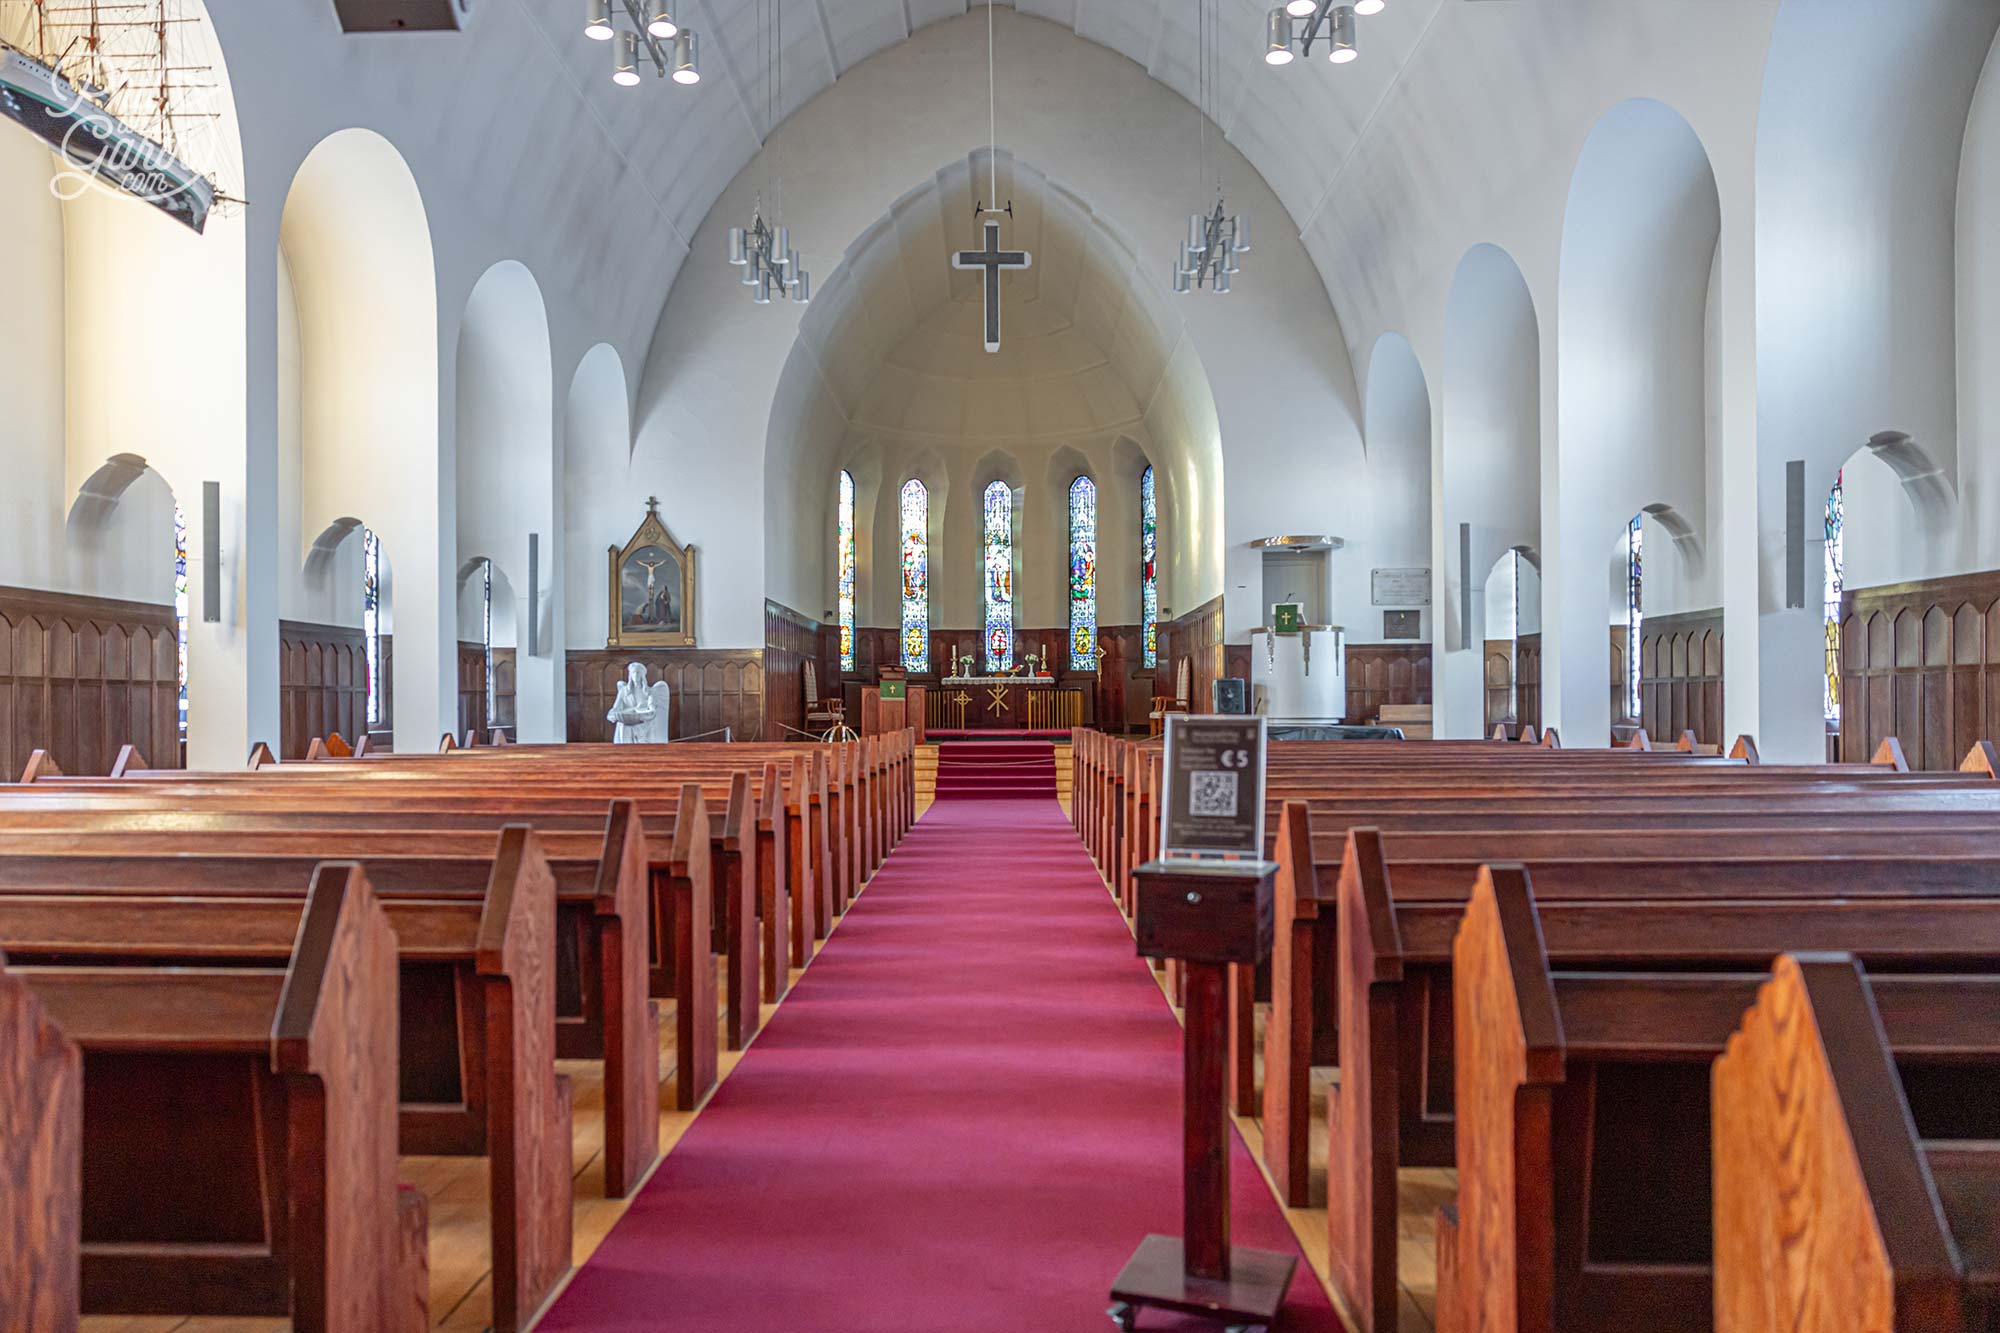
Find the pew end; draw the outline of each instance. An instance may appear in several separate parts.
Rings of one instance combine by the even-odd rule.
[[[682,785],[676,817],[668,890],[671,897],[672,945],[677,991],[676,1036],[675,1105],[681,1111],[696,1111],[716,1084],[719,1070],[716,967],[711,945],[713,903],[710,849],[710,819],[700,783]]]
[[[246,768],[253,771],[268,767],[275,767],[278,763],[276,756],[267,744],[261,741],[253,744],[246,761]]]
[[[77,1327],[80,1308],[82,1081],[81,1052],[47,1013],[24,981],[9,974],[0,956],[0,1135],[0,1328],[72,1333]]]
[[[1644,727],[1634,731],[1623,748],[1627,748],[1644,752],[1649,752],[1653,749],[1648,732]]]
[[[1461,1327],[1459,1319],[1458,1268],[1458,1212],[1455,1204],[1447,1204],[1435,1210],[1433,1220],[1435,1275],[1433,1325],[1434,1333],[1457,1333]]]
[[[1756,766],[1761,762],[1754,736],[1744,732],[1736,738],[1728,753],[1729,758],[1744,761],[1747,765]]]
[[[33,783],[42,778],[51,778],[65,776],[52,754],[46,749],[37,748],[32,751],[19,780],[23,784]]]
[[[133,772],[148,769],[149,765],[136,745],[128,743],[121,746],[109,773],[111,778],[122,778]]]
[[[649,998],[648,922],[650,869],[647,842],[637,802],[621,798],[610,803],[595,889],[594,921],[598,936],[600,1006],[603,1022],[605,1134],[605,1194],[611,1198],[626,1198],[644,1178],[660,1156],[658,1122],[660,1074],[657,1010]]]
[[[2000,778],[2000,752],[1990,740],[1980,740],[1975,742],[1959,766],[1959,771],[1979,774],[1989,778]]]
[[[1867,979],[1852,957],[1844,954],[1782,955],[1713,1070],[1715,1328],[1718,1333],[1755,1333],[1776,1328],[1832,1333],[1833,1329],[1952,1330],[1962,1327],[1959,1262]]]
[[[1893,736],[1884,737],[1870,761],[1871,765],[1889,768],[1898,773],[1906,773],[1910,771],[1909,765],[1899,739]]]
[[[1459,1327],[1548,1329],[1554,1321],[1553,1108],[1555,1087],[1564,1079],[1562,1028],[1528,875],[1519,865],[1482,866],[1453,944],[1454,1009],[1457,1025],[1454,1059],[1457,1104],[1481,1112],[1458,1117],[1456,1154],[1459,1176],[1456,1292],[1460,1300]]]

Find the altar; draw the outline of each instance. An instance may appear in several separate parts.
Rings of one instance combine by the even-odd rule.
[[[925,714],[927,728],[946,730],[1064,730],[1089,724],[1091,719],[1084,687],[1059,683],[1047,677],[952,676],[946,678],[928,692]]]

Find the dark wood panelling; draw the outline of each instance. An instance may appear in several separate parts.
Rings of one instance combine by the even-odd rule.
[[[1155,671],[1143,664],[1144,646],[1143,626],[1100,626],[1098,639],[1106,654],[1100,663],[1096,688],[1096,713],[1101,727],[1108,730],[1144,729],[1150,707]]]
[[[1346,651],[1347,720],[1354,723],[1372,720],[1384,705],[1433,703],[1431,645],[1427,643],[1348,644]]]
[[[1640,682],[1642,723],[1655,742],[1675,742],[1687,731],[1693,731],[1701,744],[1723,745],[1723,650],[1722,611],[1711,610],[1644,618],[1641,630]]]
[[[765,602],[764,689],[764,717],[772,740],[793,737],[804,730],[804,664],[811,660],[815,665],[821,695],[837,693],[836,677],[828,672],[824,655],[827,628],[817,621],[769,599]],[[837,625],[834,642],[837,654]]]
[[[457,684],[456,733],[462,740],[468,731],[475,729],[486,731],[486,672],[485,651],[482,643],[457,641],[455,657]]]
[[[1496,725],[1516,723],[1515,712],[1514,685],[1516,675],[1515,642],[1511,639],[1488,640],[1484,644],[1483,660],[1484,724],[1481,734],[1490,735]]]
[[[178,729],[178,639],[173,607],[0,587],[0,780],[16,780],[34,748],[48,749],[64,773],[106,775],[123,743],[137,744],[150,764],[164,768],[181,765]]]
[[[1540,728],[1540,659],[1541,637],[1540,632],[1517,637],[1515,650],[1517,722],[1522,729],[1530,726]]]
[[[764,740],[765,675],[762,649],[570,649],[566,659],[567,737],[573,741],[610,741],[613,729],[606,717],[629,662],[645,665],[650,681],[666,680],[671,690],[671,736],[685,740],[729,726],[733,740]]]
[[[363,629],[306,622],[280,621],[280,759],[303,759],[310,741],[337,732],[351,744],[367,729],[367,668]]]
[[[1190,658],[1191,708],[1196,713],[1211,712],[1213,705],[1213,681],[1226,672],[1226,659],[1223,640],[1223,598],[1217,597],[1195,609],[1159,626],[1159,652],[1154,688],[1159,697],[1175,696],[1178,662],[1184,657]]]
[[[1840,758],[1847,762],[1865,762],[1885,736],[1898,736],[1911,766],[1935,770],[1953,769],[1977,740],[1993,738],[2000,727],[2000,570],[1846,591],[1843,598],[1841,621],[1841,699]]]
[[[516,674],[517,662],[517,649],[510,647],[495,647],[492,651],[492,668],[495,686],[492,704],[491,726],[506,729],[511,736],[517,734]]]

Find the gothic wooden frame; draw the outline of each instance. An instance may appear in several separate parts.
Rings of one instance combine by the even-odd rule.
[[[696,548],[691,544],[683,546],[675,540],[658,515],[658,500],[648,497],[646,515],[626,544],[608,547],[608,625],[607,648],[690,647],[696,646]],[[681,616],[678,630],[622,628],[622,577],[628,561],[642,548],[655,545],[671,556],[678,566],[681,589]]]

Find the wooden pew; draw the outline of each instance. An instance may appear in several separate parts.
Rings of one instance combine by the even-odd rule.
[[[72,1333],[78,1325],[81,1210],[82,1059],[78,1048],[49,1016],[24,980],[8,972],[4,956],[0,956],[0,1328]]]
[[[288,1316],[299,1331],[409,1329],[426,1306],[421,1196],[397,1189],[395,1147],[395,941],[359,866],[332,863],[316,869],[286,968],[17,967],[10,970],[83,1053],[80,1305],[85,1312]]]
[[[1724,1209],[1738,1161],[1718,1158],[1713,1177],[1720,1191],[1711,1204],[1709,1068],[1763,979],[1760,974],[1655,969],[1661,964],[1733,963],[1778,941],[1839,942],[1863,937],[1835,899],[1769,904],[1753,919],[1742,919],[1722,951],[1662,940],[1640,972],[1552,968],[1527,871],[1496,865],[1482,873],[1455,939],[1455,985],[1464,1020],[1457,1052],[1463,1111],[1458,1139],[1457,1307],[1443,1314],[1452,1328],[1514,1328],[1529,1333],[1621,1327],[1705,1331],[1713,1326],[1711,1213]],[[1877,979],[1889,1045],[1915,1063],[1910,1072],[1927,1089],[1917,1108],[1963,1134],[1969,1117],[1996,1134],[1992,1092],[2000,1076],[2000,898],[1975,903],[1907,900],[1890,956],[1936,970]],[[1708,938],[1697,913],[1673,923],[1682,940]],[[1967,1065],[1979,1044],[1951,1034],[1984,1032],[1985,1068]],[[1826,889],[1837,896],[1844,876],[1838,861],[1826,863]],[[1797,1163],[1802,1146],[1795,1140],[1771,1149]],[[1888,1060],[1881,1058],[1876,1074],[1894,1084]]]
[[[521,1328],[569,1268],[571,1141],[568,1080],[554,1074],[554,879],[531,831],[519,826],[502,831],[482,868],[489,880],[478,896],[420,876],[454,868],[374,860],[375,870],[394,887],[383,900],[393,929],[400,974],[401,1145],[405,1151],[487,1156],[497,1328]],[[0,838],[0,936],[23,957],[64,961],[137,958],[202,966],[283,959],[299,918],[300,856],[260,858],[252,851],[223,856],[152,835],[46,837],[43,851],[23,850],[33,836]],[[607,1116],[607,1173],[645,1169],[657,1155],[657,1121]],[[650,1021],[623,1083],[607,1075],[607,1107],[623,1097],[656,1108],[657,1039]],[[627,980],[636,976],[636,949],[628,955]],[[96,844],[125,847],[105,855]],[[443,976],[442,991],[424,980]]]
[[[1752,1333],[1781,1328],[1810,1333],[1857,1327],[1904,1333],[1952,1333],[2000,1325],[2000,1131],[1988,1123],[1977,1140],[1960,1124],[1938,1142],[1912,1114],[1895,1055],[1912,1041],[1894,982],[1866,977],[1851,956],[1787,955],[1780,958],[1713,1070],[1715,1327],[1721,1333]],[[2000,1026],[1993,1011],[1958,994],[1921,1015],[1924,1053],[1985,1066],[1985,1098],[1964,1108],[1991,1111],[1993,1066],[2000,1063]]]

